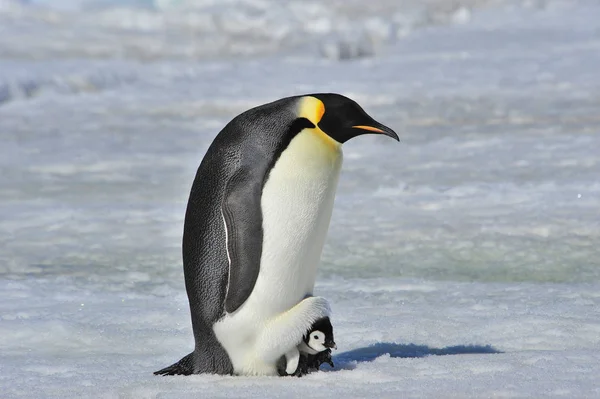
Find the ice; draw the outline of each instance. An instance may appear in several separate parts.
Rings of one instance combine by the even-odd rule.
[[[2,0],[0,8],[0,398],[39,397],[305,397],[600,397],[600,248],[600,118],[600,5],[590,1],[462,3],[406,3],[406,8],[392,7],[392,2],[374,0],[364,12],[357,2],[266,2],[253,1],[103,4],[88,2],[37,3]],[[174,362],[192,350],[193,342],[181,265],[181,234],[187,197],[198,163],[217,132],[238,112],[282,96],[330,90],[354,97],[372,116],[399,132],[401,143],[369,135],[346,143],[343,172],[315,293],[330,300],[336,337],[335,369],[297,379],[199,376],[158,379],[151,373]],[[373,51],[361,58],[340,56],[340,43],[356,44],[367,39]],[[191,29],[207,29],[207,46],[186,53]],[[215,21],[237,9],[228,28]],[[243,42],[245,51],[231,50]]]

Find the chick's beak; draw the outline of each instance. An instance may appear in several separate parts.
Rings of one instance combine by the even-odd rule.
[[[335,342],[333,341],[326,341],[324,345],[325,346],[328,348],[336,349],[337,351],[337,346]]]

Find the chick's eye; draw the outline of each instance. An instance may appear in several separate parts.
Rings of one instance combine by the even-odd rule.
[[[313,337],[314,339],[318,339],[319,338],[318,335],[314,335]]]

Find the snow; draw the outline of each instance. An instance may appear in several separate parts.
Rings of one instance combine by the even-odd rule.
[[[373,1],[364,13],[355,2],[234,1],[128,2],[69,1],[53,2],[0,0],[0,398],[311,397],[600,397],[600,180],[600,95],[600,6],[593,1],[483,2],[406,2],[401,9],[389,1]],[[399,132],[401,144],[370,135],[345,144],[345,161],[316,292],[330,300],[337,349],[334,368],[299,379],[202,376],[158,378],[151,373],[190,353],[193,341],[181,267],[180,240],[187,196],[199,161],[218,130],[236,114],[252,106],[291,94],[331,90],[354,97],[372,116]],[[189,29],[207,31],[194,51],[188,53]],[[236,11],[229,25],[207,23]]]
[[[466,7],[484,5],[491,0],[461,0],[461,7],[451,5],[439,0],[404,0],[401,8],[396,0],[378,0],[365,10],[362,0],[336,0],[325,2],[298,0],[267,1],[263,0],[168,0],[158,1],[136,0],[31,0],[33,7],[27,7],[17,0],[0,0],[0,34],[6,29],[11,35],[0,35],[0,48],[11,57],[34,58],[72,57],[158,59],[205,59],[220,56],[244,56],[260,54],[319,54],[327,58],[338,59],[369,56],[418,27],[449,23],[461,23],[468,18],[469,11]],[[15,32],[20,39],[14,41]]]
[[[597,383],[600,336],[598,303],[600,297],[598,284],[509,284],[455,283],[393,279],[331,279],[319,284],[317,292],[326,295],[335,307],[332,319],[339,348],[335,357],[336,369],[301,378],[192,376],[188,377],[155,377],[150,373],[193,347],[185,294],[182,289],[149,294],[133,290],[114,291],[107,287],[76,286],[70,278],[59,277],[32,281],[1,281],[2,293],[11,300],[2,304],[2,367],[3,397],[220,397],[255,397],[274,396],[305,397],[308,392],[314,397],[364,397],[375,393],[380,397],[596,397],[600,391]]]

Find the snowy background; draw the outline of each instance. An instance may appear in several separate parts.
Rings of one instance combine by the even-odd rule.
[[[21,398],[358,397],[535,397],[600,398],[600,5],[597,1],[371,0],[294,1],[256,0],[0,0],[0,398]],[[398,131],[401,143],[367,135],[345,144],[345,162],[316,292],[331,301],[336,339],[335,368],[300,379],[203,376],[160,378],[151,373],[176,361],[194,348],[183,280],[180,249],[184,210],[195,171],[210,142],[227,121],[247,108],[285,96],[331,90],[355,98],[373,117]]]

